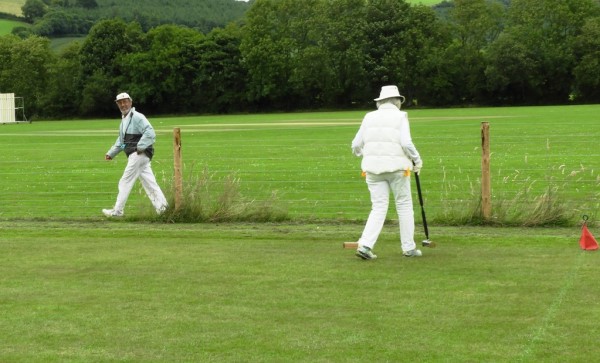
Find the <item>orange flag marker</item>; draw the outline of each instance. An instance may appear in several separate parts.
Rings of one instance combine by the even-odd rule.
[[[581,237],[579,241],[580,247],[584,250],[597,250],[599,246],[598,247],[598,243],[592,234],[587,227],[587,222],[588,216],[584,214],[583,219],[584,221],[582,229],[582,233]]]

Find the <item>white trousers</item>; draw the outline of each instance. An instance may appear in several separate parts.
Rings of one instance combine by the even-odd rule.
[[[390,189],[394,197],[396,210],[398,215],[399,223],[401,247],[404,252],[417,248],[414,239],[414,215],[411,191],[410,176],[404,176],[404,170],[399,172],[376,174],[367,173],[366,180],[371,198],[372,208],[363,232],[361,237],[358,242],[361,245],[373,248],[383,227],[388,209],[390,193]]]
[[[128,198],[136,179],[139,179],[147,195],[151,201],[157,213],[164,211],[168,205],[167,201],[162,191],[157,183],[150,164],[150,159],[144,154],[137,155],[134,151],[128,158],[127,165],[121,178],[118,185],[119,192],[117,198],[114,210],[118,212],[123,212]]]

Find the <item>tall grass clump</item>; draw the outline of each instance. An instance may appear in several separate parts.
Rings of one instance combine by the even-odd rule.
[[[561,200],[556,186],[547,186],[545,191],[541,194],[533,196],[528,188],[520,191],[512,198],[498,201],[493,205],[493,215],[489,223],[498,225],[509,226],[535,227],[556,226],[568,226],[572,224],[573,217],[573,213],[568,211],[565,205]]]
[[[455,226],[464,225],[487,225],[525,227],[568,226],[572,224],[574,212],[568,212],[564,204],[560,200],[555,188],[548,187],[541,195],[533,196],[520,192],[513,198],[497,200],[492,203],[492,215],[490,219],[484,219],[482,213],[482,198],[466,199],[459,203],[449,203],[442,213],[437,222],[442,224]]]
[[[444,201],[442,198],[442,210],[438,217],[431,221],[450,226],[467,225],[478,225],[485,224],[482,215],[482,206],[481,197],[473,193],[468,195],[464,198]]]
[[[287,211],[279,205],[276,193],[272,193],[269,199],[260,201],[243,197],[240,192],[241,179],[232,174],[228,175],[223,178],[219,179],[205,167],[201,172],[192,171],[183,184],[182,200],[179,206],[175,206],[174,196],[170,199],[170,207],[158,218],[162,221],[172,223],[225,222],[279,222],[289,219]]]
[[[523,221],[523,226],[568,226],[570,221],[571,217],[567,211],[564,204],[560,202],[556,188],[548,186],[545,192],[534,200],[531,211]]]
[[[528,178],[518,183],[519,174],[504,177],[501,186],[497,186],[492,196],[492,216],[488,219],[484,219],[482,213],[482,198],[480,190],[480,179],[477,184],[467,179],[469,187],[464,189],[465,183],[457,183],[453,180],[449,180],[443,169],[443,186],[440,195],[442,210],[432,221],[439,224],[456,226],[461,225],[485,225],[527,227],[568,226],[572,224],[576,211],[570,211],[566,200],[561,195],[561,188],[552,177],[549,178],[545,187],[535,187],[539,183]],[[456,172],[461,175],[461,169]],[[462,195],[458,200],[456,195]]]
[[[449,225],[479,225],[483,224],[481,209],[481,197],[468,175],[466,182],[459,181],[455,177],[464,173],[460,168],[449,178],[446,168],[442,166],[442,176],[439,202],[442,208],[439,214],[430,219],[434,223]],[[466,183],[470,186],[465,188]]]
[[[563,226],[571,226],[575,211],[569,211],[568,203],[562,195],[561,190],[565,188],[565,184],[561,186],[555,177],[547,176],[544,184],[537,186],[539,182],[528,177],[517,183],[520,176],[518,172],[514,175],[505,176],[502,183],[504,191],[513,190],[515,185],[522,185],[511,198],[509,193],[499,193],[493,201],[493,216],[489,223],[498,225],[530,227]]]

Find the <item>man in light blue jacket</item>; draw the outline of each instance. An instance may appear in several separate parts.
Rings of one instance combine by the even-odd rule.
[[[113,209],[102,209],[103,214],[108,217],[116,217],[123,216],[126,202],[136,180],[140,180],[158,215],[164,212],[168,205],[165,196],[157,183],[150,164],[154,151],[153,145],[156,137],[153,127],[144,115],[136,111],[132,104],[132,98],[126,93],[120,93],[115,100],[122,114],[118,138],[115,143],[105,155],[105,160],[110,161],[123,150],[128,158],[127,165],[118,185],[119,192]]]
[[[372,251],[383,226],[388,209],[390,189],[394,196],[395,205],[399,220],[400,238],[403,255],[407,257],[418,257],[422,255],[421,251],[417,249],[414,240],[414,216],[411,191],[410,176],[411,171],[418,174],[423,164],[420,155],[412,141],[407,113],[400,110],[403,98],[400,94],[396,86],[384,86],[381,90],[380,97],[375,99],[378,109],[366,114],[360,128],[352,142],[352,151],[357,156],[362,156],[361,168],[366,175],[366,182],[371,195],[372,208],[363,232],[358,242],[357,257],[368,260],[378,258]]]

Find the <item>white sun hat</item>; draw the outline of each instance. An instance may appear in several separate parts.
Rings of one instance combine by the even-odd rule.
[[[123,93],[118,94],[116,97],[115,102],[121,100],[125,99],[129,99],[132,100],[128,93],[123,92]]]
[[[404,97],[400,95],[398,88],[394,85],[391,85],[387,86],[382,86],[379,98],[375,98],[374,101],[380,101],[389,98],[404,98]]]

